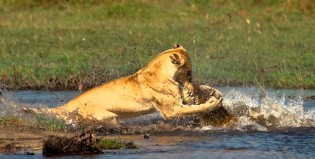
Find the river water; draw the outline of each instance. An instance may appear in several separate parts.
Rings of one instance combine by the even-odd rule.
[[[140,138],[135,143],[141,148],[137,150],[107,151],[105,154],[93,156],[64,156],[60,158],[123,158],[127,159],[140,158],[154,158],[161,159],[168,158],[172,159],[183,158],[265,158],[315,158],[315,90],[282,90],[270,89],[263,91],[257,88],[247,87],[224,87],[219,89],[224,95],[223,105],[231,112],[238,117],[238,121],[229,128],[223,127],[204,126],[200,128],[193,128],[183,131],[178,131],[173,129],[168,132],[156,133],[150,136],[150,139],[143,139],[143,136],[134,136],[130,138]],[[20,106],[35,107],[52,107],[63,104],[80,93],[79,91],[3,91],[3,97],[0,107],[7,106],[10,101],[13,109],[2,111],[0,115],[4,115],[10,113],[15,113],[16,105]],[[137,122],[143,120],[154,123],[157,119],[163,121],[158,114],[153,114],[133,120]],[[39,153],[33,156],[15,155],[0,155],[0,158],[46,158]],[[125,136],[119,136],[122,140]],[[258,120],[253,120],[254,116]]]

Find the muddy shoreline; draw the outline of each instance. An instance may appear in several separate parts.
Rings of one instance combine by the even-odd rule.
[[[174,145],[188,141],[208,139],[212,137],[219,136],[223,134],[226,135],[230,134],[235,135],[239,134],[240,135],[244,134],[244,131],[230,130],[225,129],[217,130],[201,130],[197,128],[193,129],[178,127],[174,127],[168,130],[165,128],[160,127],[157,129],[150,129],[149,126],[145,126],[138,132],[139,128],[131,128],[129,129],[122,127],[107,129],[100,129],[101,132],[97,133],[96,139],[105,138],[111,140],[116,140],[127,144],[131,144],[131,150],[137,152],[154,151],[158,146],[169,145]],[[29,128],[14,126],[6,126],[0,125],[0,154],[5,155],[31,155],[42,154],[43,152],[44,141],[48,139],[51,136],[55,136],[65,138],[72,138],[81,134],[81,132],[73,132],[51,131],[35,128]],[[298,134],[304,130],[308,132],[315,132],[315,127],[305,127],[291,128],[285,127],[287,128],[280,128],[268,131],[267,134],[288,134],[286,135]],[[124,149],[102,149],[103,153],[118,153],[124,151],[129,152],[130,148]],[[245,133],[254,134],[267,133],[250,129]],[[58,156],[63,154],[54,154]]]
[[[0,153],[3,154],[26,154],[41,153],[44,139],[48,138],[48,136],[57,134],[61,136],[70,136],[74,135],[73,133],[57,132],[49,131],[45,130],[35,129],[26,128],[15,126],[10,127],[6,126],[0,126]]]
[[[88,126],[85,127],[84,130],[76,129],[67,129],[60,131],[51,131],[43,128],[37,127],[31,127],[27,126],[19,125],[15,123],[7,123],[3,124],[0,124],[0,154],[8,155],[12,154],[27,155],[31,155],[43,153],[44,144],[45,144],[47,140],[53,136],[59,138],[74,138],[89,130],[94,130],[95,139],[99,139],[104,138],[111,140],[117,140],[127,145],[124,149],[133,149],[138,148],[136,143],[143,143],[144,140],[148,140],[153,136],[158,137],[173,136],[180,131],[184,138],[191,135],[184,133],[187,128],[180,126],[175,126],[167,123],[161,124],[138,125],[130,126],[94,126],[97,128],[88,128]],[[104,148],[102,152],[115,150],[115,148],[110,150]],[[121,150],[118,147],[117,150]],[[61,143],[56,143],[59,145]]]
[[[118,148],[116,149],[102,149],[104,153],[108,152],[111,153],[117,151],[132,149],[136,149],[136,151],[142,151],[149,150],[151,145],[155,147],[159,145],[181,143],[182,141],[198,139],[208,135],[201,133],[197,133],[197,135],[192,135],[195,131],[186,129],[182,127],[173,128],[169,130],[165,130],[170,127],[167,126],[158,130],[152,128],[152,126],[144,126],[141,130],[137,127],[129,128],[125,127],[109,128],[98,128],[98,132],[96,132],[95,139],[105,138],[109,140],[116,140],[124,143],[128,146],[123,149]],[[43,149],[45,141],[53,136],[63,138],[72,138],[79,135],[83,132],[73,132],[51,131],[46,130],[38,128],[32,128],[16,126],[17,125],[10,126],[0,125],[0,154],[7,155],[17,154],[20,155],[32,155],[39,154],[43,153]],[[169,138],[172,138],[171,143],[170,142]],[[63,154],[54,154],[57,155],[65,155]]]

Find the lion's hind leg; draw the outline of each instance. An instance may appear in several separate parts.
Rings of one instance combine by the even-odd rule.
[[[111,125],[115,125],[115,126],[119,125],[118,116],[118,115],[114,113],[104,109],[100,109],[95,111],[90,115],[92,119],[106,123]]]
[[[93,108],[95,109],[90,109],[80,110],[80,109],[78,110],[79,114],[81,114],[84,118],[95,119],[100,121],[102,120],[116,118],[118,117],[118,115],[103,108],[99,108],[99,109],[96,107]]]
[[[48,112],[49,112],[66,121],[73,120],[79,120],[80,118],[84,120],[85,119],[102,121],[104,120],[105,121],[113,119],[116,119],[118,115],[105,109],[104,107],[98,106],[94,106],[90,105],[89,107],[81,107],[74,109],[66,109],[70,107],[66,107],[62,106],[49,109],[48,108]]]

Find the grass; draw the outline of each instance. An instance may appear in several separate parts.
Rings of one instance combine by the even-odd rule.
[[[49,115],[39,114],[35,115],[35,120],[31,120],[21,116],[13,115],[7,114],[9,115],[4,115],[0,116],[0,126],[18,127],[31,128],[38,128],[51,131],[62,131],[66,130],[66,124],[60,119],[48,116]]]
[[[0,116],[0,125],[9,126],[13,126],[11,125],[22,127],[24,127],[26,124],[22,119],[16,116],[12,115],[8,115],[4,116]]]
[[[138,149],[138,147],[132,142],[123,142],[118,140],[112,139],[100,138],[97,142],[99,147],[104,150],[112,150],[116,149],[114,150],[121,149],[119,150],[126,149]]]
[[[214,86],[239,85],[247,86],[260,85],[265,87],[284,88],[315,88],[315,29],[315,2],[311,0],[260,0],[242,1],[238,0],[226,1],[215,0],[209,1],[192,1],[180,0],[175,2],[171,1],[102,1],[90,0],[86,1],[46,0],[34,0],[18,1],[0,0],[0,87],[8,89],[78,89],[79,85],[89,88],[115,78],[130,74],[144,66],[159,53],[171,47],[173,43],[180,43],[189,51],[193,65],[194,80]]]
[[[105,150],[112,149],[126,149],[126,147],[124,143],[120,141],[116,140],[107,139],[101,138],[98,142],[99,147],[102,149],[107,149]]]
[[[41,114],[37,114],[39,115],[36,115],[36,123],[38,126],[47,130],[54,131],[60,131],[65,130],[66,126],[65,122],[62,120],[55,117],[50,117],[46,115]]]

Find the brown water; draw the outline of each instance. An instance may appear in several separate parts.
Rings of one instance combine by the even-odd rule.
[[[239,121],[229,128],[205,126],[201,128],[182,129],[180,130],[174,129],[158,131],[151,135],[149,139],[144,140],[140,134],[136,143],[141,148],[138,150],[108,151],[104,154],[95,156],[65,156],[60,158],[124,158],[128,159],[137,158],[237,158],[315,158],[315,90],[267,90],[265,94],[255,88],[234,88],[227,87],[218,89],[224,93],[224,106],[239,117]],[[3,99],[0,103],[0,107],[11,104],[12,108],[1,112],[2,116],[9,113],[14,114],[18,106],[39,107],[53,107],[64,103],[80,93],[79,91],[63,92],[41,91],[20,91],[10,92],[4,91]],[[132,124],[142,124],[146,127],[155,126],[155,123],[163,121],[157,113],[125,121],[125,125]],[[263,115],[265,119],[273,117],[263,124],[249,119],[247,110],[258,110],[258,115]],[[39,153],[33,156],[17,155],[0,155],[0,158],[46,158]]]

